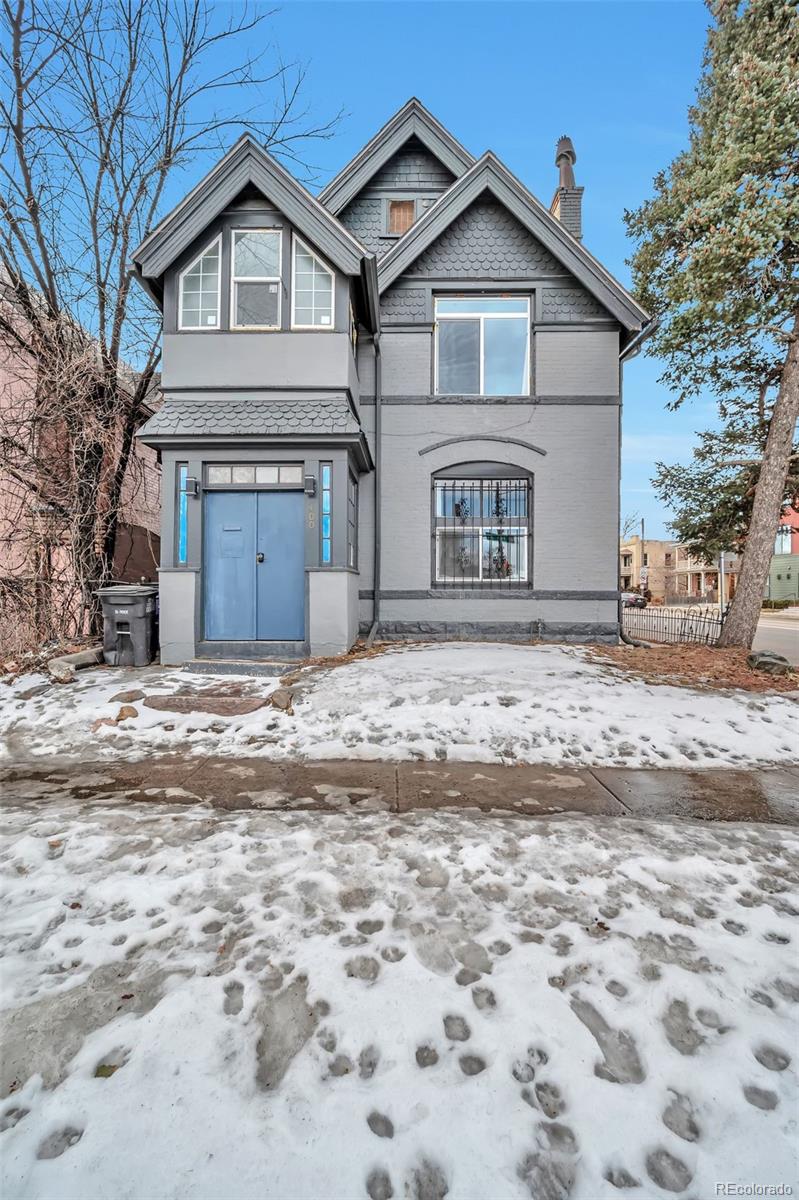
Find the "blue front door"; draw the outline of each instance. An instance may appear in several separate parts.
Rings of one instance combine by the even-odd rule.
[[[220,492],[205,494],[204,599],[205,638],[209,640],[244,641],[298,641],[305,639],[304,534],[304,497],[302,492]]]

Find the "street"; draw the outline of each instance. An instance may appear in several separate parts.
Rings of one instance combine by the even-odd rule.
[[[775,613],[760,617],[758,629],[753,646],[754,650],[769,650],[784,656],[794,665],[799,665],[799,618]]]

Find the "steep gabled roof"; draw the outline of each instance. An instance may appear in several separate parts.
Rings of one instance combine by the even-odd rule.
[[[436,119],[416,98],[412,98],[398,111],[320,193],[319,199],[331,213],[338,215],[343,209],[405,143],[414,136],[458,178],[475,162],[473,157]]]
[[[288,172],[246,133],[180,203],[144,239],[133,255],[133,260],[143,280],[157,280],[202,231],[223,211],[248,184],[252,184],[280,209],[296,229],[310,240],[337,269],[348,275],[360,275],[363,260],[369,257],[369,251],[351,234]]]
[[[378,267],[379,288],[382,294],[483,192],[488,191],[515,216],[612,315],[629,331],[639,330],[650,317],[632,296],[501,163],[490,150],[474,163],[402,237],[380,261]]]

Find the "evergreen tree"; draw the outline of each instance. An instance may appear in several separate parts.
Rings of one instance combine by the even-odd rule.
[[[673,408],[707,388],[718,397],[723,434],[704,435],[695,461],[680,481],[673,468],[660,468],[661,495],[675,497],[674,484],[686,485],[694,507],[705,503],[707,518],[720,500],[732,524],[743,522],[745,541],[738,588],[722,639],[725,645],[752,645],[790,468],[799,401],[799,13],[793,0],[715,0],[709,5],[712,16],[696,103],[690,111],[690,144],[654,182],[654,196],[625,219],[638,244],[632,260],[636,292],[660,321],[648,349],[667,363],[662,379],[674,392]],[[715,493],[701,457],[711,449],[707,438],[720,437],[719,450],[736,450],[746,429],[754,456],[735,454],[717,460],[719,491]],[[731,494],[740,487],[738,517]]]

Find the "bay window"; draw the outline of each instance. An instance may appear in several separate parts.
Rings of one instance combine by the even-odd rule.
[[[334,274],[296,236],[293,240],[293,293],[292,326],[302,328],[333,328]]]
[[[181,273],[179,283],[179,329],[218,329],[220,322],[220,283],[221,237],[219,237],[187,268]]]
[[[476,297],[437,297],[435,301],[436,359],[435,390],[437,394],[494,396],[507,395],[528,395],[530,390],[530,302],[528,297]]]
[[[233,230],[232,239],[231,289],[231,328],[275,329],[280,328],[282,233],[279,229],[249,230]]]

